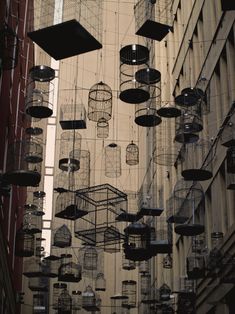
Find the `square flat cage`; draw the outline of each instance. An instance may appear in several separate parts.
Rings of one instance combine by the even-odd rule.
[[[134,8],[135,19],[136,23],[136,34],[142,36],[155,40],[160,41],[165,37],[172,28],[173,22],[173,14],[171,6],[163,0],[159,0],[154,2],[147,0],[141,0],[137,2]]]
[[[28,36],[54,59],[59,60],[102,48],[101,41],[102,19],[102,1],[80,0],[81,1],[69,0],[63,1],[62,8],[60,3],[52,0],[43,2],[36,0],[29,14],[30,18],[29,19]]]

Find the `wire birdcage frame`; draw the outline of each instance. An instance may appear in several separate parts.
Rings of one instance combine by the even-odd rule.
[[[72,309],[74,313],[75,314],[79,311],[81,310],[82,306],[82,292],[79,290],[73,290],[72,293]]]
[[[48,278],[44,277],[30,277],[28,281],[28,288],[32,291],[44,292],[48,292],[49,290],[49,282]]]
[[[71,246],[72,236],[70,231],[68,227],[64,224],[62,226],[55,230],[54,235],[54,240],[53,245],[57,247],[63,248],[65,247],[69,247]]]
[[[122,281],[122,295],[128,297],[127,299],[122,300],[122,307],[130,309],[136,307],[137,295],[137,282],[133,280],[126,280]]]
[[[58,298],[58,313],[69,314],[71,314],[72,308],[72,297],[70,295],[68,290],[67,289],[63,289],[61,293]]]
[[[109,134],[109,124],[107,120],[104,119],[106,118],[100,118],[97,122],[97,138],[108,138]]]
[[[19,41],[18,37],[14,31],[10,26],[5,23],[1,29],[0,30],[0,50],[1,66],[3,70],[10,70],[16,67],[18,63],[19,42]]]
[[[67,289],[67,284],[63,283],[54,283],[53,286],[52,307],[54,310],[58,310],[59,308],[59,303],[58,301],[59,297],[61,294],[63,290]]]
[[[60,281],[69,282],[78,282],[81,280],[82,276],[82,270],[80,265],[77,261],[77,263],[73,262],[71,254],[62,254],[61,257],[61,264],[59,268],[58,280]]]
[[[34,233],[32,234],[40,233],[42,232],[43,216],[45,213],[39,208],[36,205],[32,204],[26,204],[25,207],[25,209],[23,221],[23,230],[28,233]]]
[[[105,176],[111,178],[116,178],[121,176],[121,147],[115,143],[111,143],[105,147]]]
[[[235,190],[235,146],[230,146],[227,150],[225,163],[226,175],[225,173],[226,179],[226,185],[227,189],[231,190]]]
[[[25,232],[21,229],[20,229],[16,232],[15,241],[15,255],[21,257],[29,257],[33,256],[34,252],[35,239],[34,234]]]
[[[138,164],[139,162],[139,149],[137,145],[132,141],[131,142],[131,143],[127,145],[126,150],[126,164],[131,165],[129,166],[134,166]]]

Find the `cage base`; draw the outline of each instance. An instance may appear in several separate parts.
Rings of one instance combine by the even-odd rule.
[[[198,141],[199,140],[199,136],[197,134],[193,133],[181,133],[176,135],[174,140],[179,143],[185,144],[194,143]]]
[[[77,55],[84,53],[102,48],[101,43],[96,40],[76,19],[73,19],[68,21],[54,25],[28,33],[29,38],[33,41],[52,57],[56,60],[59,60]]]
[[[54,79],[55,77],[55,70],[49,67],[49,66],[42,65],[38,65],[33,67],[32,67],[29,72],[31,79],[37,81],[44,82],[48,82]]]
[[[149,249],[135,249],[126,247],[124,250],[125,256],[125,258],[130,260],[133,261],[142,261],[150,259],[153,255],[152,256],[152,251]]]
[[[190,107],[196,105],[196,104],[198,101],[198,96],[194,94],[190,93],[192,94],[181,94],[175,97],[175,101],[177,105],[185,107]]]
[[[235,139],[229,139],[231,140],[224,141],[222,144],[223,146],[228,147],[235,146]]]
[[[28,278],[39,277],[43,277],[43,275],[42,271],[33,271],[31,272],[22,272],[24,273],[22,274]]]
[[[162,119],[156,115],[152,114],[144,114],[135,118],[135,123],[140,126],[145,127],[153,127],[159,125],[162,121]]]
[[[24,250],[17,250],[16,248],[15,253],[15,255],[19,257],[30,257],[34,255],[34,250],[29,251],[28,249],[28,251]]]
[[[137,104],[145,102],[150,98],[150,96],[149,92],[139,88],[131,88],[125,90],[120,93],[119,98],[124,102],[133,104]]]
[[[86,129],[86,122],[83,120],[60,120],[60,124],[62,129],[65,130],[82,129]]]
[[[53,113],[52,109],[49,108],[49,107],[41,105],[40,106],[34,105],[32,102],[32,106],[28,106],[26,110],[26,113],[32,117],[35,118],[41,119],[50,117]]]
[[[87,305],[88,306],[83,305],[82,308],[89,312],[94,312],[98,311],[99,313],[100,309],[98,306],[94,305],[89,305],[91,306]]]
[[[178,108],[174,107],[163,107],[157,110],[157,114],[161,117],[168,118],[173,118],[178,117],[181,115],[181,111]]]
[[[80,169],[80,161],[76,159],[72,158],[63,158],[59,160],[59,168],[63,171],[68,171],[72,172],[76,171]]]
[[[24,230],[24,232],[31,234],[42,233],[42,229],[36,228],[27,228],[22,230]]]
[[[168,33],[171,29],[172,28],[168,25],[157,22],[150,20],[146,20],[145,22],[139,29],[136,33],[136,35],[138,35],[149,38],[154,40],[161,41]]]
[[[199,181],[203,181],[211,179],[213,176],[212,172],[208,170],[202,169],[185,169],[187,170],[183,170],[182,173],[181,173],[185,180]]]
[[[194,280],[202,278],[206,277],[205,276],[205,269],[194,268],[193,270],[189,271],[187,271],[187,275],[189,280]]]
[[[48,292],[49,291],[48,287],[41,287],[33,286],[29,286],[29,289],[34,292]]]
[[[162,242],[157,240],[155,241],[151,241],[150,246],[152,254],[152,255],[161,254],[171,254],[172,252],[172,244],[168,242],[169,243],[160,243]]]
[[[183,224],[175,226],[175,232],[180,235],[185,236],[194,236],[202,234],[204,232],[205,228],[203,225],[197,224]]]
[[[79,282],[81,279],[81,277],[77,277],[73,274],[66,274],[62,275],[59,275],[58,278],[59,281],[68,282]]]
[[[158,70],[151,68],[144,68],[146,69],[142,69],[138,70],[135,74],[135,77],[136,81],[140,83],[149,85],[150,84],[155,84],[159,82],[160,82],[161,78],[161,74]]]
[[[13,185],[24,186],[37,186],[40,182],[41,178],[41,174],[35,171],[25,170],[14,170],[12,171],[6,172],[3,176],[4,180],[8,183]]]
[[[88,211],[82,210],[77,208],[77,206],[73,204],[70,205],[65,208],[65,209],[60,212],[55,214],[55,217],[65,219],[71,220],[75,220],[84,216],[88,214]]]
[[[142,216],[142,215],[135,214],[124,212],[126,213],[122,213],[118,215],[115,219],[116,221],[125,222],[134,222],[139,220]]]
[[[164,210],[163,208],[151,208],[141,207],[140,211],[139,212],[140,215],[143,216],[160,216]]]
[[[222,11],[226,11],[235,10],[235,3],[233,1],[229,0],[221,0]]]

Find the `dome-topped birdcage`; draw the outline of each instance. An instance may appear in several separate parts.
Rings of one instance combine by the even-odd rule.
[[[104,277],[104,274],[102,273],[98,273],[95,279],[95,290],[98,291],[105,291],[106,289],[106,281]]]
[[[58,279],[59,281],[72,282],[78,282],[81,280],[81,276],[82,269],[81,271],[81,266],[78,262],[76,263],[72,261],[72,255],[70,254],[61,254],[61,264],[59,268],[59,272]]]
[[[193,280],[195,280],[206,277],[205,276],[205,270],[206,272],[205,263],[205,259],[203,255],[193,254],[189,256],[188,256],[186,260],[186,264],[187,272],[188,279]]]
[[[217,275],[218,270],[221,266],[222,259],[223,257],[223,253],[221,249],[221,248],[223,241],[223,232],[219,231],[213,231],[211,234],[211,249],[209,253],[209,255],[206,262],[206,267],[208,271],[208,276],[214,276],[216,273]]]
[[[198,215],[196,215],[196,210],[203,210],[205,205],[204,194],[203,189],[199,182],[187,181],[183,179],[179,179],[175,185],[174,190],[174,195],[175,217],[174,221],[176,222],[175,228],[175,232],[183,236],[195,236],[200,234],[204,232],[204,225],[200,221]]]
[[[151,275],[148,273],[142,273],[140,276],[140,291],[141,295],[149,295],[151,286]]]
[[[19,42],[19,40],[16,34],[12,28],[8,25],[5,22],[2,28],[1,26],[0,33],[0,50],[1,66],[3,70],[10,70],[16,67],[18,63]]]
[[[171,292],[171,288],[165,283],[164,283],[160,286],[159,291],[159,297],[160,301],[168,301],[170,300]]]
[[[94,271],[98,269],[98,253],[97,249],[93,246],[86,246],[85,249],[83,257],[83,269],[90,271]]]
[[[134,11],[136,27],[136,34],[141,36],[155,40],[160,41],[165,37],[172,28],[173,24],[173,14],[171,6],[167,5],[167,3],[163,0],[153,1],[139,0],[134,7]]]
[[[129,166],[137,165],[139,162],[139,149],[137,145],[131,141],[131,143],[127,145],[126,150],[126,164],[131,165]]]
[[[128,299],[124,299],[122,302],[122,307],[130,309],[133,308],[137,307],[136,306],[137,294],[136,296],[137,288],[137,282],[133,280],[125,280],[123,281],[122,282],[122,295],[128,297]]]
[[[231,146],[229,147],[228,147],[226,155],[225,167],[226,169],[226,185],[227,189],[235,190],[235,146]]]
[[[65,287],[65,290],[64,288],[58,298],[58,314],[71,314],[72,310],[72,298],[69,293],[67,289]]]
[[[35,239],[34,234],[25,232],[21,229],[20,229],[16,232],[15,241],[15,255],[21,257],[29,257],[33,256],[34,252]]]
[[[115,178],[121,176],[121,147],[115,143],[111,143],[105,147],[105,175],[106,177]]]
[[[72,309],[74,314],[76,314],[81,310],[82,306],[82,292],[79,290],[73,290],[72,293]]]
[[[58,270],[60,263],[60,259],[62,258],[54,255],[49,255],[45,252],[44,251],[44,256],[41,262],[42,262],[42,272],[43,276],[47,277],[52,278],[58,277]]]
[[[212,142],[208,140],[204,139],[200,139],[196,142],[192,143],[188,143],[185,147],[185,159],[182,165],[182,175],[185,180],[202,181],[210,179],[213,175],[212,171],[213,157],[214,153],[212,149]]]
[[[30,140],[23,140],[21,141],[16,141],[10,144],[9,146],[7,160],[7,169],[4,175],[4,179],[7,183],[20,186],[35,186],[40,183],[41,177],[41,163],[43,159],[43,150],[42,145],[34,141]]]
[[[54,310],[58,310],[59,308],[59,303],[58,301],[59,297],[64,290],[67,289],[67,284],[63,283],[54,283],[53,286],[53,296],[52,307]]]
[[[106,118],[100,118],[97,122],[97,138],[108,138],[109,134],[109,124],[107,120],[104,119]]]
[[[166,254],[168,255],[164,256],[163,261],[163,268],[168,269],[172,269],[173,265],[173,260],[170,254]]]
[[[84,291],[82,293],[82,308],[86,310],[87,311],[92,311],[96,309],[96,297],[94,291],[93,291],[91,286],[88,285]]]
[[[76,171],[80,169],[80,164],[81,144],[82,136],[75,130],[71,130],[69,131],[64,131],[61,135],[60,142],[59,163],[59,168],[64,171]]]
[[[120,94],[119,96],[121,100],[127,103],[133,103],[131,104],[146,102],[150,97],[149,88],[149,84],[143,79],[141,78],[145,78],[147,73],[149,57],[149,51],[147,47],[137,44],[131,44],[123,47],[120,51]]]
[[[131,260],[126,258],[125,253],[126,252],[123,252],[122,257],[122,269],[130,271],[130,270],[134,270],[136,268],[136,264],[135,261]]]
[[[88,119],[92,121],[97,122],[101,119],[105,119],[105,121],[107,121],[111,119],[112,111],[112,91],[110,87],[106,84],[101,81],[90,88],[88,99]]]
[[[71,233],[68,227],[64,224],[56,230],[54,234],[54,240],[53,245],[57,247],[63,248],[66,247],[70,247],[71,245],[72,238]]]
[[[42,226],[43,222],[42,220],[45,213],[39,208],[36,205],[32,204],[26,204],[25,207],[25,209],[23,221],[23,230],[28,233],[41,233],[42,231]]]

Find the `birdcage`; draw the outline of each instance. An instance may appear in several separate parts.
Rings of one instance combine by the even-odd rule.
[[[116,204],[117,215],[116,220],[122,222],[133,222],[139,220],[140,217],[138,213],[138,193],[137,193],[133,191],[126,191],[126,195],[128,196],[121,201]]]
[[[177,166],[183,163],[185,159],[185,146],[180,143],[176,142],[170,142],[170,137],[167,141],[167,138],[166,141],[162,144],[158,143],[156,148],[153,154],[153,162],[159,165],[164,166]]]
[[[86,310],[87,311],[93,311],[97,309],[96,304],[96,297],[94,292],[91,287],[91,286],[88,285],[84,291],[82,293],[82,308]]]
[[[174,188],[175,216],[175,222],[177,222],[175,226],[175,233],[185,236],[195,236],[200,234],[204,232],[204,225],[200,221],[198,215],[196,215],[196,211],[204,210],[205,203],[204,200],[204,194],[203,189],[199,182],[187,181],[181,178],[176,184]]]
[[[67,284],[63,283],[54,283],[53,286],[52,307],[54,310],[58,310],[59,308],[59,297],[64,290],[67,289]]]
[[[195,292],[191,291],[182,291],[178,293],[177,308],[177,313],[181,314],[188,313],[195,313],[196,311],[196,296]]]
[[[129,166],[137,165],[139,162],[139,150],[138,146],[131,141],[131,143],[127,145],[126,150],[126,164],[131,165]]]
[[[155,239],[151,239],[150,243],[152,254],[156,255],[157,254],[173,253],[172,252],[173,239],[172,232],[172,225],[168,222],[167,222],[165,217],[163,218],[161,217],[157,219],[157,222],[156,229],[152,227],[154,231],[155,235]]]
[[[148,273],[142,273],[140,276],[140,291],[141,295],[148,295],[150,293],[151,281],[151,275]]]
[[[124,247],[124,251],[127,259],[133,260],[136,261],[140,261],[149,259],[151,257],[150,240],[150,227],[147,225],[143,223],[139,222],[134,222],[127,226],[124,230],[125,234]]]
[[[81,310],[82,306],[82,292],[78,290],[74,290],[73,292],[72,290],[72,309],[74,314],[80,313],[78,312]]]
[[[65,287],[65,290],[64,288],[58,298],[58,314],[71,314],[72,312],[72,298],[69,293],[67,289]]]
[[[158,193],[153,193],[150,191],[148,191],[148,187],[146,184],[142,184],[142,185],[138,193],[139,200],[138,201],[139,214],[143,216],[160,216],[162,213],[164,209],[163,208],[163,192],[162,187],[160,188],[156,188],[158,191]]]
[[[201,139],[196,142],[192,143],[188,143],[185,148],[185,160],[182,166],[182,175],[185,180],[199,181],[203,181],[212,178],[213,174],[212,172],[213,156],[214,153],[212,149],[212,142],[205,139]]]
[[[42,232],[43,216],[45,213],[36,206],[37,205],[31,204],[26,204],[25,207],[25,209],[23,221],[23,230],[27,233],[40,233]]]
[[[232,146],[227,149],[225,165],[226,171],[226,185],[227,189],[234,190],[235,190],[235,146]]]
[[[106,177],[115,178],[121,176],[121,147],[113,142],[105,147],[105,175]]]
[[[12,28],[8,25],[6,23],[1,27],[0,32],[0,50],[1,66],[3,70],[10,70],[16,67],[18,63],[18,62],[19,40],[16,34]]]
[[[97,122],[101,119],[103,119],[107,121],[111,119],[112,111],[112,91],[110,87],[106,84],[101,81],[90,88],[88,98],[88,119],[92,121]]]
[[[53,255],[49,255],[45,253],[44,256],[45,257],[41,260],[42,266],[42,270],[43,276],[47,277],[54,278],[58,276],[58,269],[60,264],[60,260],[61,258],[57,256]]]
[[[142,274],[149,273],[150,271],[150,261],[148,260],[143,260],[145,261],[140,261],[139,264],[139,273]]]
[[[177,107],[175,103],[167,102],[161,102],[160,107],[157,111],[157,113],[160,117],[169,118],[175,118],[181,115],[181,110],[178,108]]]
[[[100,118],[97,122],[97,138],[108,138],[109,134],[109,124],[107,120],[104,119],[106,118]]]
[[[64,224],[56,230],[54,234],[54,241],[53,245],[57,247],[63,248],[66,247],[70,247],[71,245],[72,238],[71,233],[68,227]]]
[[[102,273],[98,273],[95,279],[95,290],[98,291],[105,291],[106,289],[106,281],[104,277],[104,274]]]
[[[235,146],[235,114],[233,114],[229,119],[225,126],[224,127],[221,136],[221,144],[226,147]]]
[[[166,254],[168,255],[164,256],[163,261],[163,268],[166,269],[172,269],[173,265],[173,260],[170,254]]]
[[[146,101],[150,98],[149,87],[148,82],[141,78],[146,78],[147,69],[149,68],[147,64],[149,60],[149,51],[147,47],[137,44],[132,44],[123,47],[120,51],[120,93],[119,97],[123,102],[135,104],[136,103],[141,103]],[[136,73],[138,73],[138,77],[136,77]]]
[[[35,186],[40,183],[41,177],[41,163],[43,159],[43,149],[41,145],[35,142],[31,141],[27,141],[21,140],[23,141],[16,141],[9,145],[7,160],[7,169],[3,177],[6,182],[10,184],[22,186]]]
[[[16,232],[15,241],[15,255],[21,257],[29,257],[33,256],[34,252],[34,248],[35,242],[34,234],[25,232],[21,229],[20,229]]]
[[[79,263],[74,263],[72,260],[72,255],[70,254],[62,254],[61,257],[61,264],[59,268],[59,272],[58,279],[59,281],[72,282],[79,282],[81,279],[81,267]]]
[[[203,126],[202,119],[200,113],[192,107],[192,109],[188,110],[182,110],[182,112],[180,116],[176,118],[175,129],[175,136],[174,140],[179,143],[186,144],[193,143],[198,141],[199,137],[198,133],[203,130]]]
[[[105,252],[110,253],[116,253],[120,251],[120,244],[123,238],[123,237],[118,228],[113,226],[111,227],[107,227],[105,231],[104,232],[104,245],[103,247]]]
[[[111,314],[126,314],[125,309],[126,311],[126,309],[122,307],[122,303],[128,299],[128,297],[121,294],[116,294],[110,297],[111,301]]]
[[[26,259],[24,263],[24,268],[23,275],[29,278],[34,277],[43,277],[43,269],[41,261],[42,260],[38,257],[31,257],[27,259]]]
[[[75,192],[65,191],[63,192],[58,194],[56,200],[55,217],[65,219],[71,220],[75,220],[84,216],[87,215],[88,211],[86,210],[85,209],[85,202],[79,198],[79,197]]]
[[[28,281],[28,287],[31,291],[48,292],[49,288],[49,282],[47,278],[45,277],[30,277]]]
[[[43,294],[34,294],[33,297],[33,314],[46,314],[47,310],[46,305],[45,295]]]
[[[27,90],[26,95],[26,99],[25,108],[26,114],[34,118],[41,119],[50,117],[53,113],[53,106],[52,102],[54,90],[54,86],[53,82],[44,80],[31,80],[28,84],[26,90]]]
[[[219,231],[215,231],[211,233],[211,249],[209,253],[209,255],[206,262],[206,267],[209,272],[207,275],[209,275],[208,276],[217,274],[218,270],[221,266],[222,259],[223,257],[223,253],[221,249],[221,248],[223,241],[223,233]]]
[[[189,256],[187,257],[186,262],[187,273],[188,279],[193,280],[195,280],[206,277],[205,276],[205,269],[206,271],[205,264],[205,260],[203,255],[199,255],[193,254],[195,255]]]
[[[163,283],[159,289],[159,295],[160,301],[169,301],[170,299],[171,294],[171,290],[169,286],[167,284]]]
[[[62,6],[53,1],[50,1],[42,4],[40,0],[36,0],[33,7],[29,9],[28,36],[47,53],[56,60],[59,60],[77,55],[102,48],[102,46],[100,42],[102,33],[102,1],[92,0],[71,1],[65,0]],[[76,45],[77,41],[81,44]]]
[[[87,246],[85,249],[83,257],[83,268],[86,270],[90,271],[94,271],[98,269],[98,252],[96,248],[92,246]]]
[[[136,264],[135,261],[131,260],[126,258],[125,253],[126,252],[123,252],[122,257],[122,269],[130,271],[130,270],[134,270],[136,268]]]
[[[61,134],[60,142],[59,163],[59,168],[64,171],[76,171],[80,169],[80,165],[81,143],[82,136],[75,130],[70,130],[72,131],[66,131]]]
[[[199,106],[197,105],[201,106],[201,103],[202,101],[205,97],[205,93],[199,88],[185,87],[181,92],[181,94],[175,97],[175,101],[178,106],[184,107]]]
[[[50,67],[46,65],[34,65],[29,71],[29,75],[32,81],[48,82],[54,79],[55,77],[55,70]]]
[[[122,282],[122,295],[128,297],[128,299],[122,300],[122,307],[131,309],[136,307],[136,301],[137,295],[136,297],[137,287],[137,282],[133,280],[125,280],[123,281]]]

